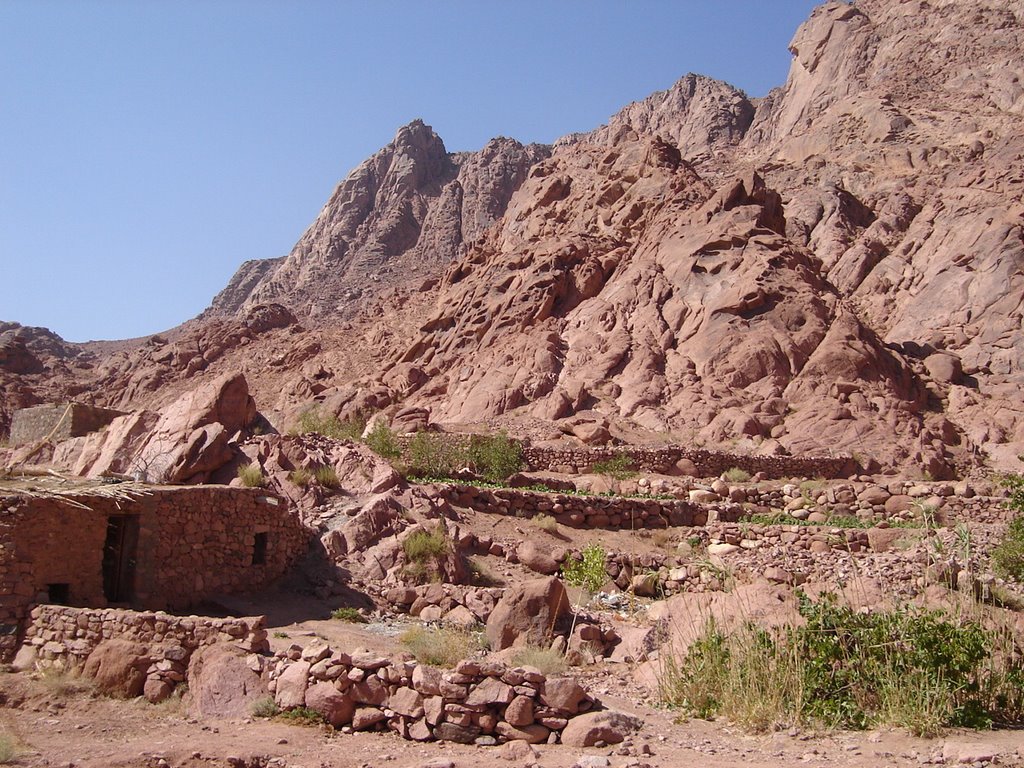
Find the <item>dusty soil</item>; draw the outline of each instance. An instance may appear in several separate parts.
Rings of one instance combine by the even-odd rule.
[[[17,766],[73,766],[77,768],[240,766],[278,766],[282,768],[358,768],[384,766],[407,768],[450,764],[456,768],[485,765],[527,765],[533,762],[545,768],[570,768],[582,757],[607,757],[613,768],[645,765],[654,768],[705,768],[711,760],[715,766],[908,766],[942,761],[957,763],[963,758],[999,755],[999,765],[1024,765],[1020,753],[1024,740],[1020,732],[951,734],[942,739],[924,740],[889,731],[807,734],[797,731],[751,736],[723,724],[698,721],[675,723],[669,713],[637,705],[628,695],[628,684],[616,675],[599,674],[589,680],[610,706],[641,715],[646,723],[638,738],[615,747],[582,749],[546,744],[536,748],[538,755],[506,761],[504,748],[406,742],[392,734],[369,733],[345,734],[270,720],[236,720],[204,724],[188,717],[180,702],[153,706],[143,700],[123,701],[93,696],[87,689],[22,674],[0,674],[0,724],[19,741],[22,751]]]
[[[638,737],[614,747],[579,749],[558,745],[538,745],[535,754],[511,756],[505,747],[478,747],[444,743],[422,744],[405,741],[390,733],[343,733],[324,728],[298,726],[278,720],[251,719],[202,722],[188,716],[186,703],[176,699],[158,705],[100,697],[83,681],[47,675],[19,673],[0,674],[0,728],[16,740],[21,751],[16,765],[86,768],[228,766],[294,768],[417,768],[427,766],[539,765],[544,768],[571,768],[584,757],[615,768],[705,768],[711,760],[715,766],[781,766],[785,765],[873,767],[969,762],[968,758],[994,757],[999,765],[1024,765],[1024,734],[1019,732],[953,733],[939,739],[918,739],[897,731],[807,733],[797,730],[760,735],[748,735],[724,722],[676,722],[672,713],[654,707],[626,665],[600,664],[577,670],[583,683],[609,707],[640,716],[645,724]],[[304,646],[316,635],[337,646],[369,648],[390,654],[399,650],[398,634],[416,621],[402,616],[361,626],[328,619],[329,603],[282,592],[265,594],[258,603],[238,602],[232,609],[252,608],[268,615],[275,651],[295,642]]]

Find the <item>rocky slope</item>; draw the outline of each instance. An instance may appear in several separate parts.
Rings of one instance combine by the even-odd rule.
[[[64,383],[90,381],[97,400],[126,408],[166,401],[204,377],[243,369],[261,409],[280,422],[315,398],[328,410],[429,408],[434,422],[499,422],[540,435],[592,421],[587,439],[678,440],[772,452],[850,451],[888,465],[944,477],[983,461],[1013,469],[1024,446],[1024,411],[1019,404],[1022,368],[1023,142],[1016,127],[1024,106],[1024,7],[1015,0],[981,2],[866,0],[823,4],[794,35],[789,80],[763,99],[753,100],[724,83],[694,75],[627,107],[591,134],[568,136],[549,149],[498,138],[478,153],[449,154],[434,131],[416,120],[343,181],[289,256],[245,264],[204,315],[168,336],[130,350],[96,352],[95,371],[76,370]]]

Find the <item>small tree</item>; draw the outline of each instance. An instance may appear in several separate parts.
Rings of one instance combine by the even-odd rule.
[[[595,543],[589,545],[582,550],[581,559],[569,558],[562,564],[562,578],[569,584],[580,589],[580,593],[573,608],[573,620],[570,632],[570,637],[572,636],[581,606],[585,595],[591,596],[599,590],[606,580],[605,561],[606,554],[604,548]]]
[[[993,568],[999,575],[1012,577],[1019,580],[1024,579],[1024,475],[1008,475],[1002,479],[1003,486],[1009,490],[1010,495],[1006,503],[1009,508],[1015,512],[1015,517],[1010,523],[1003,539],[994,549],[991,556]]]

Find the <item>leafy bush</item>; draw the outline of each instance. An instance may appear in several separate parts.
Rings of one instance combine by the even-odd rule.
[[[460,451],[443,435],[435,433],[417,432],[409,443],[404,454],[403,473],[406,477],[417,478],[448,478],[468,463],[464,452]]]
[[[259,488],[264,486],[266,482],[266,478],[263,474],[262,469],[258,464],[247,464],[249,465],[238,466],[237,475],[244,487],[253,488]]]
[[[447,628],[427,628],[418,626],[410,628],[399,637],[400,643],[422,663],[443,668],[451,668],[459,661],[469,657],[482,647],[482,642],[478,634]]]
[[[351,623],[367,623],[367,618],[354,607],[341,607],[332,611],[331,618]]]
[[[326,722],[324,717],[319,711],[303,706],[290,709],[280,713],[277,717],[297,725],[316,726],[322,725]]]
[[[1003,478],[1002,483],[1011,493],[1006,505],[1017,514],[1010,523],[1004,537],[992,551],[991,558],[993,569],[998,575],[1024,581],[1024,476],[1010,475]]]
[[[593,463],[591,469],[593,473],[606,475],[619,480],[627,479],[636,475],[635,467],[631,458],[623,453],[618,453],[611,458]]]
[[[591,544],[582,550],[582,557],[579,561],[571,557],[566,559],[562,566],[562,577],[569,584],[592,594],[597,592],[607,579],[605,568],[605,551],[599,544]]]
[[[467,457],[471,466],[488,481],[495,482],[503,481],[522,468],[522,445],[502,431],[495,435],[482,436],[478,435],[471,436]]]
[[[752,476],[748,471],[738,467],[732,467],[722,474],[723,479],[729,482],[735,483],[748,482]]]
[[[807,624],[785,628],[773,635],[749,624],[727,636],[710,624],[682,659],[669,658],[660,681],[663,701],[690,714],[705,718],[724,715],[758,731],[806,721],[832,727],[860,728],[881,725],[906,727],[917,735],[934,735],[946,727],[987,727],[995,720],[1018,723],[1024,715],[1019,681],[1024,679],[1024,670],[1018,649],[1004,638],[1002,645],[976,621],[954,621],[937,612],[901,610],[870,614],[858,613],[828,597],[815,604],[801,594],[800,611]]]
[[[394,432],[383,419],[378,419],[365,439],[366,445],[380,457],[391,460],[398,459],[402,453],[401,447]]]

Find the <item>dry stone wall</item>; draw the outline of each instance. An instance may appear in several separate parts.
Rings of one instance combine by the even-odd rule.
[[[400,661],[366,651],[342,652],[320,642],[305,647],[293,646],[265,663],[276,704],[285,710],[303,706],[316,710],[334,727],[353,730],[393,730],[404,738],[417,741],[442,740],[487,746],[518,739],[534,743],[555,743],[574,719],[594,709],[597,703],[573,677],[548,677],[532,667],[511,667],[496,661],[462,660],[449,672],[412,661]]]
[[[814,457],[733,454],[674,446],[647,448],[628,446],[604,448],[553,448],[526,446],[523,451],[523,459],[531,471],[555,471],[573,474],[586,471],[597,463],[624,456],[629,458],[634,468],[640,471],[671,474],[679,471],[679,462],[689,462],[687,473],[699,477],[716,477],[730,469],[736,468],[771,479],[795,477],[820,477],[829,479],[848,476],[856,467],[850,456]]]
[[[19,668],[82,669],[90,655],[105,641],[125,641],[137,648],[143,648],[148,661],[143,686],[148,699],[157,700],[167,697],[179,683],[185,680],[192,653],[201,646],[227,641],[249,652],[270,653],[264,617],[214,618],[195,616],[175,616],[162,612],[141,612],[119,609],[93,609],[51,605],[40,605],[33,608],[24,641],[15,664]]]
[[[710,520],[737,520],[743,513],[743,508],[724,500],[717,504],[700,504],[678,499],[583,495],[548,493],[508,488],[493,489],[463,484],[454,484],[448,487],[448,499],[453,505],[471,508],[481,512],[528,518],[542,514],[547,514],[566,526],[577,528],[597,528],[628,529],[704,525]]]
[[[29,496],[11,495],[0,497],[0,657],[9,658],[24,631],[32,604],[59,602],[81,607],[106,607],[115,601],[135,608],[180,610],[213,594],[256,590],[282,575],[307,548],[310,535],[284,500],[260,490],[217,486],[168,487],[132,486],[118,498],[86,489],[72,495]],[[121,525],[126,533],[119,565],[111,563],[111,527]]]

